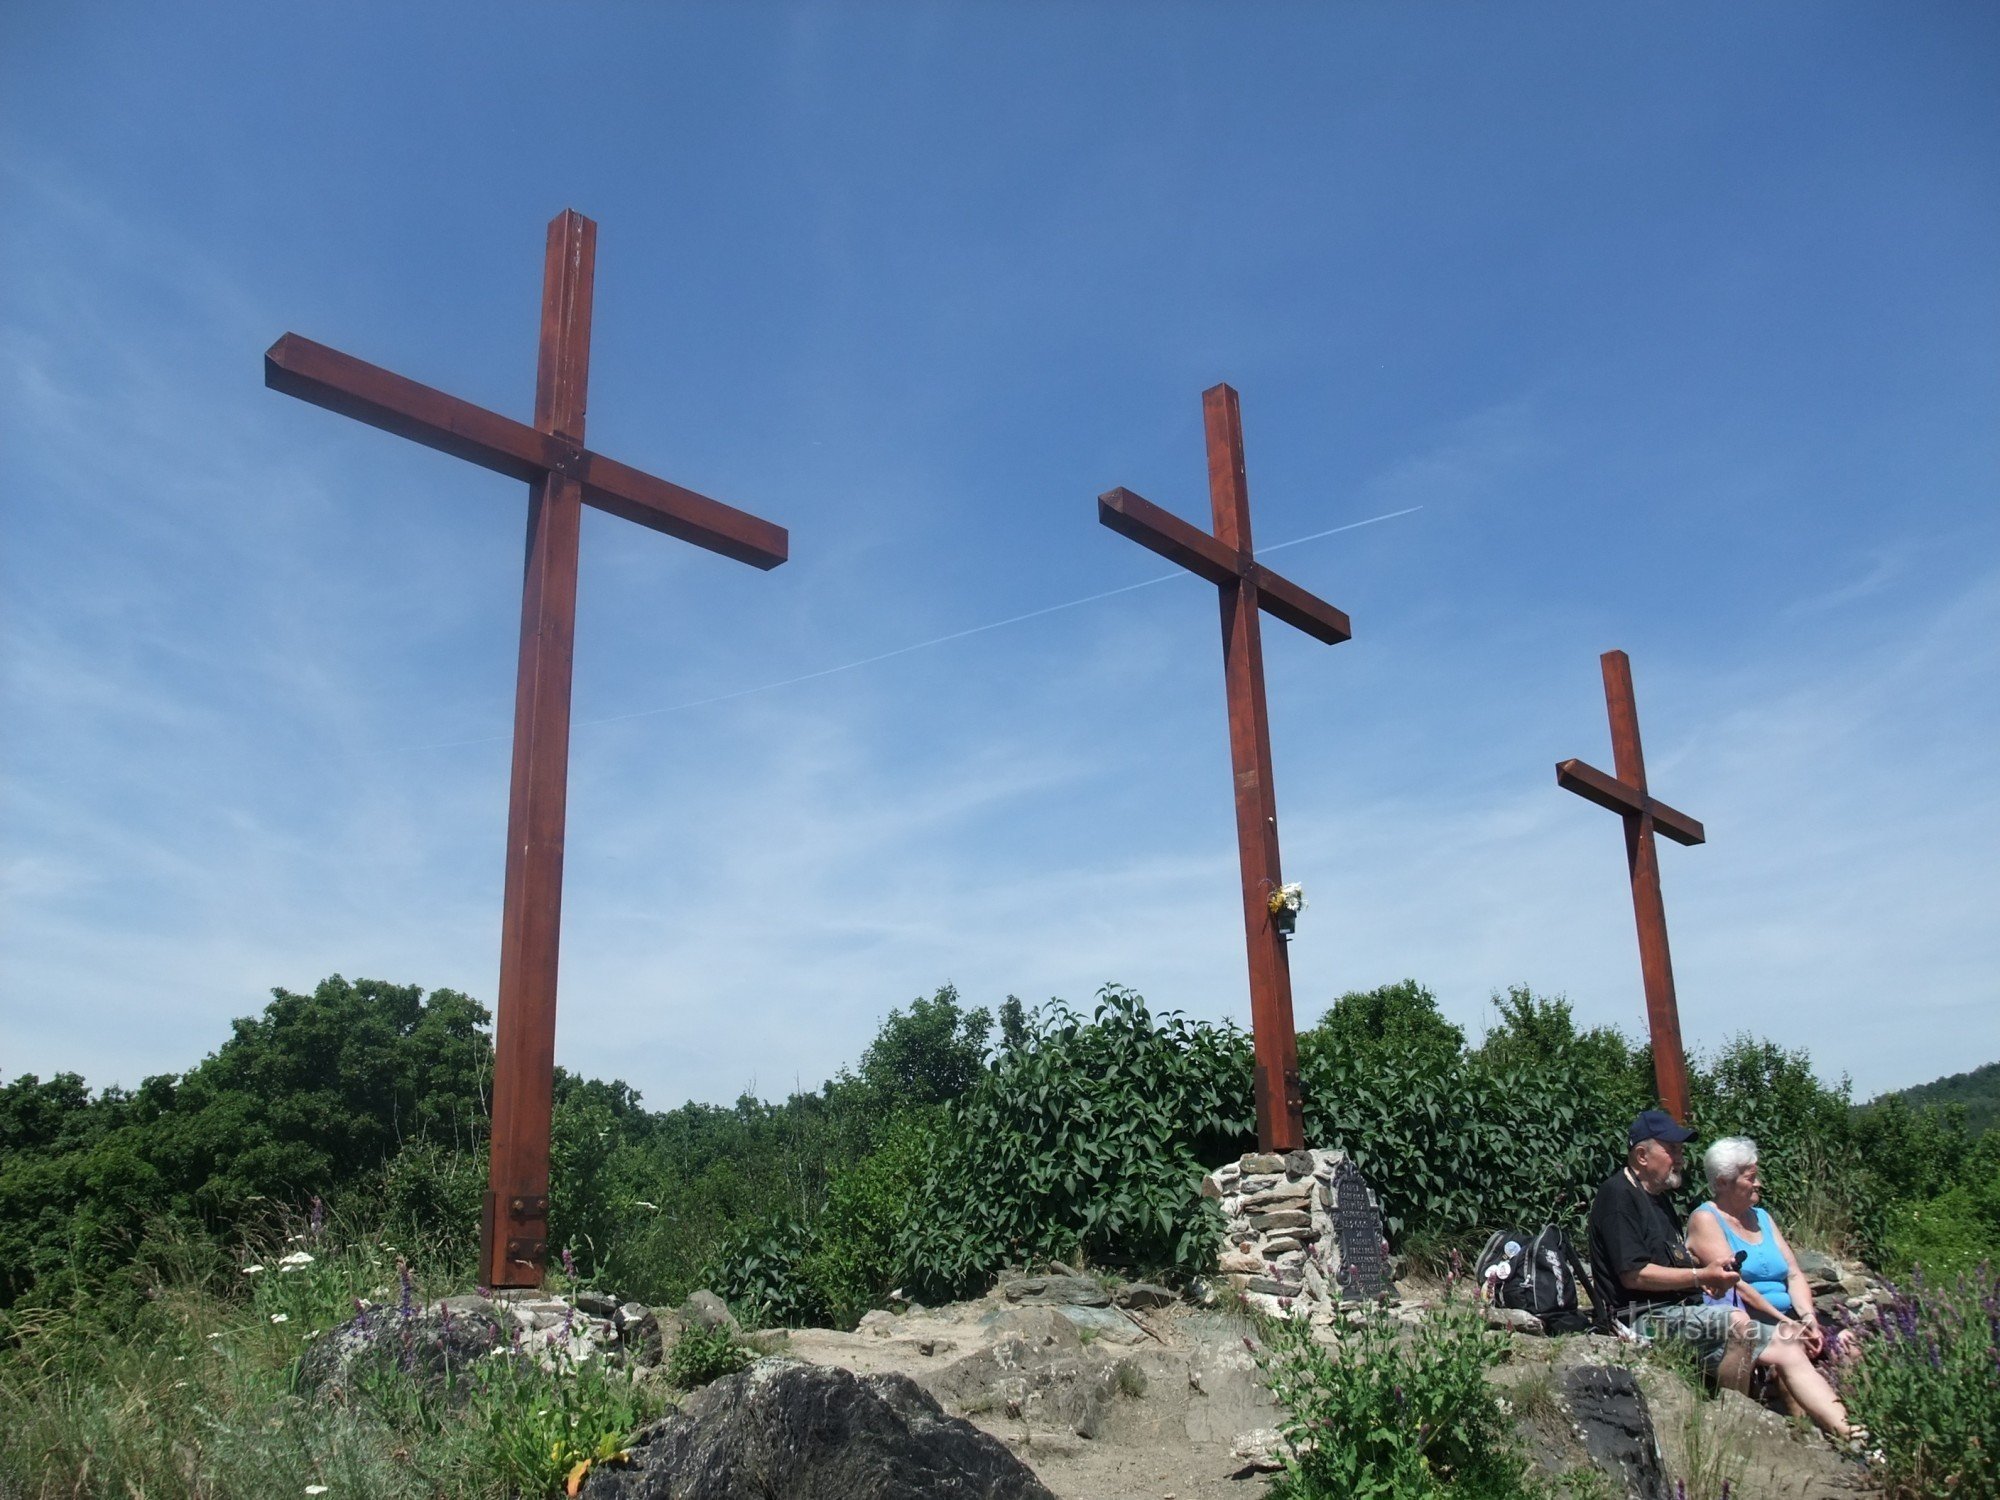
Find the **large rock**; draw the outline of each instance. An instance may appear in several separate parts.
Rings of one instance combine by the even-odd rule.
[[[434,1396],[456,1405],[469,1393],[468,1375],[477,1362],[517,1338],[490,1301],[470,1297],[449,1299],[426,1307],[367,1306],[354,1318],[310,1342],[300,1359],[296,1379],[299,1393],[323,1400],[346,1400],[373,1377],[404,1376]]]
[[[1593,1465],[1623,1494],[1634,1500],[1666,1500],[1668,1488],[1648,1404],[1631,1370],[1620,1367],[1582,1365],[1567,1370],[1562,1387]]]
[[[709,1290],[702,1289],[689,1294],[680,1311],[683,1319],[688,1325],[712,1330],[726,1329],[733,1334],[742,1332],[740,1323],[721,1297]]]
[[[1145,1385],[1124,1357],[1085,1339],[1074,1318],[1083,1308],[1035,1307],[1007,1311],[988,1321],[997,1341],[925,1376],[925,1384],[950,1409],[972,1416],[1023,1422],[1031,1430],[1074,1432],[1078,1437],[1093,1438],[1101,1431],[1107,1412],[1120,1395]]]
[[[1009,1303],[1103,1307],[1111,1305],[1111,1296],[1102,1284],[1087,1276],[1051,1274],[1046,1275],[1003,1278],[997,1287],[1001,1296]]]
[[[681,1409],[640,1432],[628,1463],[593,1467],[581,1491],[586,1500],[1055,1500],[1053,1496],[1001,1442],[945,1412],[906,1375],[859,1376],[845,1370],[769,1359],[694,1394]]]

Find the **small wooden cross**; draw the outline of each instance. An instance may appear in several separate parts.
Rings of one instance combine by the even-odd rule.
[[[1686,846],[1706,842],[1702,824],[1649,795],[1628,656],[1614,649],[1600,656],[1614,750],[1615,778],[1573,758],[1556,765],[1558,785],[1621,815],[1623,820],[1657,1088],[1663,1107],[1685,1126],[1689,1120],[1688,1079],[1677,1008],[1654,834],[1655,830]]]
[[[530,487],[497,1001],[490,1176],[482,1217],[481,1281],[492,1288],[538,1286],[546,1264],[550,1133],[572,663],[581,505],[586,504],[766,570],[787,560],[788,536],[784,528],[587,450],[584,439],[596,224],[566,210],[548,228],[534,425],[524,425],[288,332],[265,355],[266,386],[529,483]]]
[[[1100,522],[1219,586],[1230,744],[1233,769],[1255,1053],[1254,1094],[1260,1150],[1297,1150],[1304,1145],[1294,1017],[1285,939],[1267,905],[1282,883],[1259,623],[1260,610],[1330,645],[1350,639],[1348,616],[1254,561],[1238,395],[1224,383],[1202,393],[1214,533],[1209,534],[1120,487],[1098,497]]]

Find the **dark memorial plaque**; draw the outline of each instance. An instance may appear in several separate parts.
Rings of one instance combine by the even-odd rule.
[[[1334,1167],[1330,1196],[1338,1252],[1340,1300],[1370,1301],[1393,1289],[1380,1210],[1363,1174],[1351,1161],[1343,1160]]]

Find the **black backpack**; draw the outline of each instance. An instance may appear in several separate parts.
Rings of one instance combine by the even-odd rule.
[[[1499,1306],[1526,1311],[1539,1318],[1549,1334],[1584,1332],[1590,1325],[1580,1310],[1580,1287],[1589,1280],[1567,1236],[1559,1226],[1550,1223],[1531,1237],[1512,1227],[1494,1232],[1474,1267],[1481,1288],[1490,1287]],[[1509,1269],[1504,1276],[1488,1281],[1488,1270],[1505,1262]]]

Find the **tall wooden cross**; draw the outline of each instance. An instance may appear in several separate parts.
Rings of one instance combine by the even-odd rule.
[[[1100,522],[1216,584],[1219,588],[1230,743],[1234,783],[1255,1054],[1254,1093],[1260,1149],[1291,1151],[1304,1146],[1294,1018],[1285,939],[1267,904],[1282,883],[1259,622],[1260,610],[1330,645],[1346,641],[1351,633],[1347,615],[1261,565],[1254,559],[1238,397],[1231,387],[1221,383],[1202,393],[1214,533],[1207,533],[1121,487],[1098,497]]]
[[[481,1281],[494,1288],[539,1286],[546,1261],[550,1136],[572,662],[581,506],[586,504],[766,570],[786,561],[789,537],[783,528],[584,448],[596,224],[566,210],[548,228],[534,422],[530,427],[289,333],[265,354],[266,386],[529,483],[527,548],[518,669],[498,991],[489,1188],[482,1211]]]
[[[1556,765],[1558,785],[1622,815],[1657,1088],[1663,1106],[1683,1124],[1688,1123],[1689,1098],[1686,1063],[1681,1038],[1656,849],[1655,831],[1687,846],[1706,842],[1702,824],[1649,795],[1629,662],[1625,652],[1614,650],[1600,656],[1614,751],[1615,778],[1573,758]]]

